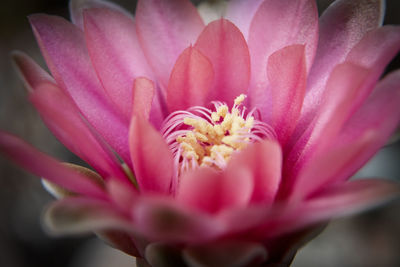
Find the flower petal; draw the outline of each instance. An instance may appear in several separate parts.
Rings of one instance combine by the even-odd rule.
[[[127,254],[136,257],[140,257],[140,254],[131,237],[124,232],[120,231],[108,230],[102,230],[104,231],[99,231],[95,232],[98,237],[106,243],[115,248],[122,251]]]
[[[280,146],[276,141],[264,140],[263,141],[249,145],[247,148],[233,156],[229,163],[226,171],[228,177],[241,170],[242,169],[246,169],[251,174],[254,181],[254,188],[251,197],[251,202],[256,203],[262,203],[266,206],[270,205],[273,201],[278,190],[279,185],[281,181],[282,161],[282,154]],[[200,177],[197,179],[204,179]]]
[[[112,2],[107,1],[103,0],[70,0],[69,3],[69,7],[71,19],[72,22],[80,28],[83,29],[84,27],[83,11],[86,9],[95,8],[106,8],[108,9],[117,11],[124,14],[126,16],[132,16],[131,14],[120,6]]]
[[[270,124],[274,129],[278,136],[280,143],[283,144],[287,141],[294,129],[300,114],[304,97],[307,77],[305,61],[305,49],[304,45],[292,45],[277,51],[269,57],[267,68],[267,75],[270,83],[272,100],[271,115]]]
[[[173,65],[181,52],[192,43],[194,42],[204,26],[204,25],[195,7],[187,0],[139,0],[136,9],[136,27],[139,39],[143,50],[150,65],[153,69],[156,75],[157,80],[161,82],[162,91],[165,92]]]
[[[217,172],[209,168],[201,168],[191,172],[187,172],[180,176],[180,183],[176,199],[183,204],[200,211],[211,213],[217,213],[223,210],[243,206],[247,204],[251,197],[254,186],[251,176],[250,170],[243,168],[225,173]]]
[[[268,85],[268,80],[265,72],[268,60],[270,55],[278,50],[288,46],[296,44],[305,45],[305,59],[306,69],[308,73],[313,61],[318,39],[318,14],[315,1],[311,0],[301,0],[297,1],[287,0],[265,0],[260,6],[254,17],[250,27],[249,40],[248,39],[250,53],[252,61],[251,67],[252,75],[249,94],[250,102],[253,107],[258,107],[263,115],[269,111],[265,109],[272,104],[270,94],[266,89]]]
[[[212,63],[215,75],[213,87],[208,97],[208,101],[221,101],[230,104],[239,95],[247,92],[250,75],[250,57],[246,41],[238,28],[230,22],[224,19],[212,22],[206,27],[197,40],[195,47],[201,51]]]
[[[122,119],[119,113],[116,112],[108,100],[92,66],[85,46],[85,42],[83,34],[79,29],[62,18],[45,15],[31,15],[30,21],[45,59],[58,85],[70,95],[82,113],[86,118],[114,150],[127,162],[129,162],[128,137],[128,122]]]
[[[176,204],[178,203],[171,199],[145,198],[143,197],[135,206],[133,212],[133,219],[137,228],[145,236],[154,241],[162,240],[163,241],[198,243],[212,239],[219,235],[223,229],[223,226],[212,217],[194,210],[190,210]]]
[[[14,51],[12,54],[12,58],[17,68],[19,74],[24,83],[25,88],[30,92],[32,92],[40,84],[45,82],[50,83],[55,83],[54,79],[44,70],[30,57],[24,53],[19,51]]]
[[[126,232],[132,232],[132,228],[128,219],[123,216],[111,205],[107,202],[92,199],[75,197],[71,197],[53,203],[46,211],[44,218],[44,222],[47,229],[51,233],[55,235],[70,234],[79,234],[93,231],[104,230],[122,230]]]
[[[214,75],[213,68],[210,61],[199,51],[196,48],[190,47],[183,51],[183,52],[179,57],[172,71],[167,92],[167,101],[170,113],[177,110],[185,110],[193,106],[205,106],[207,98],[213,82]]]
[[[8,157],[16,163],[20,165],[27,170],[38,176],[43,177],[52,182],[70,191],[85,195],[92,196],[98,198],[106,198],[104,191],[100,185],[93,182],[93,180],[48,156],[37,150],[28,144],[14,136],[4,132],[0,132],[0,150]]]
[[[146,120],[145,121],[141,116],[132,118],[131,126],[129,135],[131,156],[135,174],[136,176],[140,191],[145,192],[149,192],[163,194],[169,194],[171,189],[171,184],[173,172],[173,157],[168,147],[160,133],[153,128]]]
[[[229,266],[234,267],[257,266],[267,260],[268,253],[263,245],[258,243],[242,241],[227,241],[223,242],[219,242],[211,244],[195,246],[190,247],[183,250],[183,259],[191,266],[207,266],[212,267]]]
[[[143,118],[148,120],[152,109],[152,104],[154,100],[155,91],[155,87],[153,82],[144,77],[140,77],[135,79],[133,89],[133,116],[142,116]]]
[[[320,111],[308,128],[297,142],[293,148],[288,154],[284,169],[288,178],[285,179],[285,183],[281,188],[280,194],[287,195],[291,189],[293,180],[301,169],[312,156],[317,154],[317,151],[323,151],[328,143],[338,134],[343,125],[349,118],[354,111],[355,102],[359,103],[364,99],[372,87],[369,78],[370,71],[350,63],[343,63],[335,68],[327,84],[327,88],[324,94]]]
[[[296,131],[302,132],[312,120],[322,96],[329,75],[336,65],[343,62],[349,52],[362,38],[368,31],[375,29],[381,25],[383,19],[384,5],[384,0],[355,0],[351,1],[343,0],[337,0],[323,13],[320,19],[320,35],[318,44],[318,48],[314,63],[308,79],[307,92],[302,113],[302,119]]]
[[[131,118],[132,106],[132,85],[135,78],[141,76],[152,78],[152,74],[142,51],[136,35],[135,26],[133,19],[120,12],[114,10],[93,8],[84,11],[84,25],[86,41],[90,57],[98,76],[108,95],[115,104],[127,118]]]
[[[117,160],[110,151],[106,152],[103,147],[89,129],[87,125],[82,119],[81,115],[72,101],[56,86],[52,84],[42,84],[33,91],[30,96],[30,100],[34,105],[41,115],[46,124],[56,137],[69,149],[84,160],[100,173],[106,179],[112,176],[122,179],[126,179],[126,176],[123,172]]]
[[[249,30],[251,22],[255,14],[260,6],[265,0],[232,0],[228,2],[228,5],[225,18],[231,21],[239,28],[246,40],[248,39],[249,35]],[[247,12],[242,12],[245,10]]]

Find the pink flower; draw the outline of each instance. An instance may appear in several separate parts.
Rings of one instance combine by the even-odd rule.
[[[45,220],[50,230],[56,233],[74,233],[94,231],[118,248],[154,266],[174,260],[171,266],[253,266],[280,262],[289,264],[299,246],[308,239],[307,235],[332,218],[360,211],[399,194],[399,186],[379,179],[347,181],[388,139],[398,124],[400,117],[400,71],[393,72],[378,82],[386,66],[400,48],[400,27],[382,25],[383,1],[338,0],[327,9],[319,20],[315,0],[233,0],[228,3],[225,18],[214,21],[205,26],[195,7],[186,0],[139,0],[135,18],[116,4],[98,0],[71,1],[71,23],[59,17],[33,14],[29,19],[52,76],[43,70],[24,53],[15,53],[14,58],[34,105],[49,128],[65,146],[88,163],[94,171],[57,161],[41,153],[19,139],[4,132],[0,133],[0,149],[13,160],[35,174],[46,179],[44,186],[61,198],[48,209]]]

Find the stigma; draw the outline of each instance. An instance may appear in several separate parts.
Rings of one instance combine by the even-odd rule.
[[[265,138],[272,139],[276,138],[273,129],[267,124],[261,121],[259,113],[256,109],[246,112],[246,108],[242,105],[247,96],[243,94],[235,98],[231,110],[226,103],[216,101],[211,103],[213,107],[213,110],[207,108],[198,106],[192,107],[185,111],[176,111],[166,118],[162,128],[163,136],[174,156],[175,174],[178,178],[184,172],[198,168],[205,167],[209,167],[219,170],[225,169],[233,154],[238,152],[246,148],[251,143],[257,142]]]

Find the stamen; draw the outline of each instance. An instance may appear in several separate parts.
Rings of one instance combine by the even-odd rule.
[[[271,139],[277,139],[274,130],[267,124],[260,120],[260,113],[256,108],[247,113],[246,108],[241,106],[245,100],[247,95],[242,94],[235,99],[232,107],[230,111],[227,104],[217,101],[211,103],[214,107],[214,112],[204,107],[196,106],[190,108],[186,111],[177,111],[171,114],[167,117],[161,130],[166,141],[174,156],[175,170],[175,177],[177,178],[184,172],[205,166],[214,168],[218,170],[223,170],[233,154],[245,148],[248,144],[260,141],[266,138]]]

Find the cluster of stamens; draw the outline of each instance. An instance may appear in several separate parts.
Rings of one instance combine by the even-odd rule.
[[[165,139],[174,156],[175,163],[176,177],[184,172],[190,170],[205,166],[211,167],[223,171],[234,152],[244,149],[250,143],[256,142],[266,138],[275,138],[275,134],[269,125],[259,120],[255,119],[256,109],[246,114],[246,108],[241,105],[247,96],[242,94],[235,99],[233,106],[230,111],[226,103],[218,102],[211,102],[214,106],[215,111],[202,107],[197,106],[190,108],[186,111],[178,111],[171,114],[166,120],[163,127],[162,132]]]

